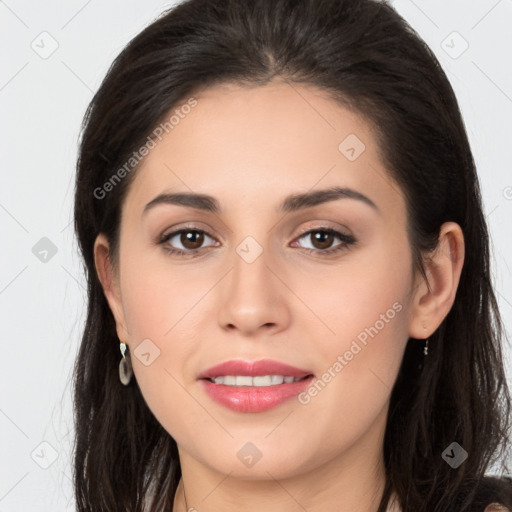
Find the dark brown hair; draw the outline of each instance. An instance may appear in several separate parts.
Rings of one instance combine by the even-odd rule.
[[[115,60],[89,106],[84,119],[77,166],[75,200],[75,227],[88,281],[88,313],[74,372],[75,441],[74,454],[74,482],[78,511],[169,511],[181,473],[176,443],[153,416],[134,380],[125,388],[118,382],[119,344],[114,320],[95,271],[93,252],[95,237],[102,231],[111,243],[111,264],[117,268],[121,208],[137,165],[104,194],[96,193],[148,139],[153,130],[169,116],[170,111],[202,89],[222,82],[253,88],[278,80],[320,88],[341,104],[361,114],[375,128],[383,163],[406,196],[409,238],[416,268],[424,277],[423,256],[436,247],[440,226],[447,221],[457,222],[464,232],[466,255],[454,306],[429,341],[429,355],[423,362],[420,342],[410,339],[392,394],[383,446],[387,478],[379,512],[384,512],[391,490],[396,490],[404,512],[480,511],[490,498],[512,506],[512,485],[500,485],[486,496],[478,490],[490,485],[483,474],[507,453],[511,400],[504,373],[501,345],[505,338],[489,269],[489,239],[473,157],[455,95],[436,57],[420,37],[389,4],[373,0],[187,0],[169,10],[137,35]],[[470,455],[456,470],[442,459],[442,452],[455,441]]]

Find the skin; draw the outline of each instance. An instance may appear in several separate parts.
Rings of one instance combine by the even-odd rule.
[[[214,86],[194,96],[199,104],[153,148],[139,169],[123,205],[120,240],[120,273],[111,270],[108,240],[100,233],[94,246],[97,272],[117,325],[117,334],[130,348],[131,354],[148,337],[161,353],[148,367],[132,355],[134,376],[151,411],[178,444],[183,479],[176,494],[174,511],[185,511],[184,486],[188,508],[202,512],[215,511],[376,511],[384,485],[383,440],[390,396],[409,337],[425,339],[436,330],[453,305],[464,257],[464,242],[460,226],[451,222],[442,225],[438,247],[426,269],[431,288],[413,271],[411,250],[406,231],[406,208],[403,194],[381,163],[375,138],[368,123],[311,87],[274,82],[263,87]],[[196,378],[200,371],[226,360],[270,358],[310,370],[318,378],[349,349],[353,340],[397,302],[403,307],[306,406],[294,398],[267,412],[250,414],[231,411],[212,401]],[[331,187],[351,187],[373,200],[379,211],[356,199],[338,199],[283,216],[274,210],[286,195]],[[159,205],[141,216],[145,205],[160,193],[170,190],[211,194],[220,202],[223,212],[215,214],[177,205]],[[169,255],[154,239],[182,228],[186,224],[206,231],[198,258]],[[321,253],[342,243],[337,237],[322,245],[310,235],[301,236],[300,230],[327,227],[355,236],[357,243],[327,257]],[[264,251],[253,263],[247,263],[235,250],[248,235],[254,238]],[[365,143],[365,150],[352,162],[337,147],[351,133]],[[252,468],[242,464],[236,454],[248,441],[256,445],[263,456]],[[177,236],[165,244],[184,250],[195,247]]]

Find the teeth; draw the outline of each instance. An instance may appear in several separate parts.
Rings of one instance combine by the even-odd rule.
[[[219,376],[213,379],[214,384],[219,384],[235,386],[252,386],[256,387],[278,385],[285,383],[290,383],[299,381],[302,378],[295,378],[292,376],[270,375],[264,376]]]

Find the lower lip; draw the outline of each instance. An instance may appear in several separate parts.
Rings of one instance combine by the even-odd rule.
[[[205,390],[214,401],[232,410],[239,412],[243,412],[254,413],[267,411],[279,405],[304,391],[315,377],[311,376],[308,378],[295,382],[269,386],[232,386],[220,384],[216,384],[206,379],[200,379]]]

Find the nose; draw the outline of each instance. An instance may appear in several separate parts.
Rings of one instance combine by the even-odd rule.
[[[288,305],[290,291],[283,282],[287,282],[276,267],[269,259],[264,251],[253,261],[247,260],[235,253],[233,260],[233,266],[222,287],[218,317],[219,324],[225,330],[236,331],[245,336],[255,336],[260,331],[266,336],[279,332],[287,328],[290,322],[290,311]]]

